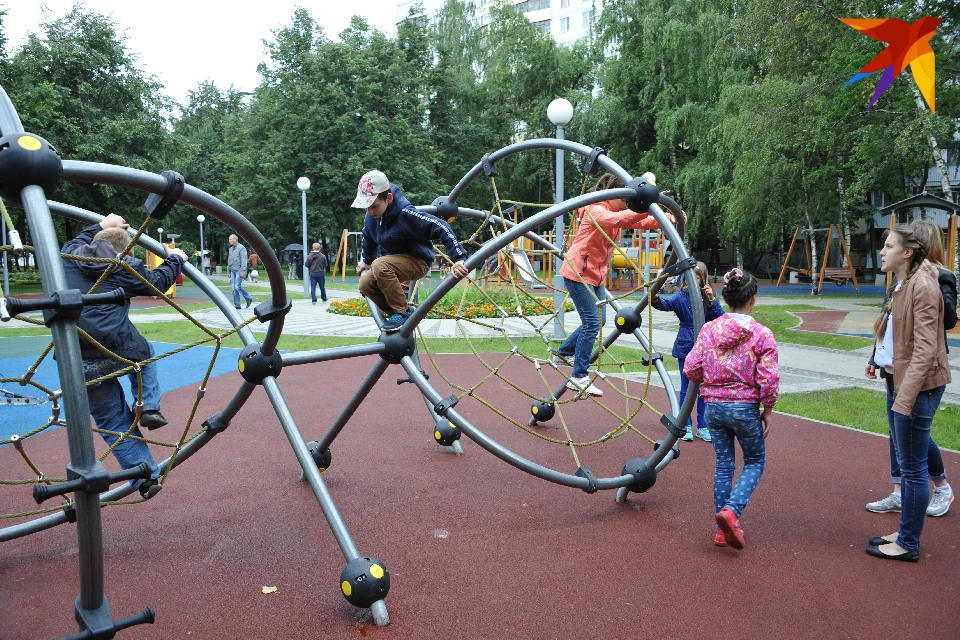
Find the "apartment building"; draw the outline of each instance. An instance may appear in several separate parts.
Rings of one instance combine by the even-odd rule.
[[[599,9],[598,0],[474,0],[476,22],[482,26],[488,25],[491,19],[490,10],[496,2],[512,2],[517,10],[522,13],[536,26],[545,33],[549,33],[558,43],[569,44],[591,35],[596,14]],[[397,5],[397,24],[411,18],[410,9],[419,3],[423,10],[414,15],[413,19],[432,22],[444,4],[444,0],[409,0]]]

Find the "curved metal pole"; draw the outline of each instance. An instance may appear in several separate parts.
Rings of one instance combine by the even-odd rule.
[[[287,302],[285,283],[279,261],[263,236],[244,216],[218,199],[190,185],[185,185],[180,202],[192,206],[221,221],[244,237],[261,259],[271,285],[272,302],[279,307]],[[71,182],[104,184],[138,189],[159,194],[166,188],[166,179],[158,174],[114,165],[81,161],[64,161],[64,179]],[[269,324],[263,344],[264,355],[272,355],[282,330],[283,318],[279,317]],[[240,314],[230,316],[232,323]],[[254,341],[251,334],[248,341]]]
[[[2,86],[0,86],[0,135],[5,135],[25,131],[14,106]]]
[[[524,151],[548,149],[567,151],[587,157],[592,153],[593,149],[584,145],[567,140],[559,140],[555,138],[537,138],[509,145],[489,154],[488,161],[495,163],[502,159]],[[449,200],[455,202],[471,182],[484,172],[484,163],[481,161],[476,164],[460,181],[449,194]],[[597,162],[605,169],[619,178],[626,184],[631,179],[630,175],[618,164],[605,154],[600,154]]]
[[[549,208],[514,226],[492,240],[484,244],[482,249],[470,256],[465,262],[466,269],[471,270],[483,264],[487,258],[525,234],[560,215],[587,205],[611,199],[628,198],[637,194],[634,190],[625,188],[599,191],[581,195]],[[401,336],[408,337],[417,325],[437,302],[460,281],[451,277],[444,280],[420,305],[400,329]],[[661,223],[668,221],[660,210]]]
[[[590,482],[585,478],[559,472],[535,463],[512,452],[487,436],[454,409],[449,409],[443,417],[461,429],[463,433],[489,452],[511,465],[530,474],[553,483],[586,490]],[[400,363],[411,379],[429,401],[435,404],[443,399],[422,375],[410,356],[405,356]],[[631,474],[608,478],[597,478],[597,489],[614,489],[629,485],[635,480]]]

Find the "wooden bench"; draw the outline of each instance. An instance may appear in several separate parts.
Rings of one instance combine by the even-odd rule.
[[[849,282],[853,283],[857,291],[859,291],[859,286],[855,276],[851,272],[850,267],[827,267],[822,270],[822,280],[832,280],[837,286],[841,286]],[[823,282],[821,281],[818,287],[818,291],[822,288]]]

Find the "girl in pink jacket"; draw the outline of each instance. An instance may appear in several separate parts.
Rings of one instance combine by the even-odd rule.
[[[744,536],[739,519],[762,475],[765,464],[765,442],[772,420],[772,412],[779,392],[778,351],[772,332],[749,316],[755,306],[758,283],[754,276],[735,268],[724,276],[723,297],[730,310],[728,314],[704,325],[684,365],[684,373],[693,381],[700,383],[699,391],[705,402],[705,416],[710,429],[716,458],[714,493],[716,529],[714,545],[744,548]],[[743,469],[734,486],[735,455],[734,438],[740,443],[744,459]]]
[[[565,340],[556,353],[568,361],[573,359],[573,372],[566,385],[569,390],[601,397],[604,393],[592,383],[588,374],[594,343],[603,320],[598,312],[596,301],[604,299],[603,284],[615,246],[619,244],[622,228],[652,229],[658,227],[657,221],[647,212],[639,213],[629,210],[623,198],[587,206],[580,210],[580,225],[573,243],[566,253],[560,273],[581,320],[581,325]],[[624,183],[613,174],[605,173],[590,191],[624,188]]]

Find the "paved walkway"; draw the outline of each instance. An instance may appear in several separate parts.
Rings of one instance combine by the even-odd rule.
[[[864,369],[872,347],[848,351],[783,343],[779,343],[782,392],[793,392],[858,387],[884,391],[883,382],[865,379]],[[328,302],[313,305],[310,300],[296,299],[284,325],[284,332],[297,335],[338,336],[376,339],[380,334],[372,318],[344,316],[328,312],[329,301],[359,297],[358,291],[328,288]],[[777,306],[805,304],[828,310],[847,312],[836,332],[843,334],[869,336],[879,310],[875,305],[882,303],[882,299],[813,297],[800,299],[793,297],[776,298],[763,296],[757,304]],[[670,313],[653,311],[653,345],[668,358],[676,335],[676,317]],[[421,329],[428,338],[462,337],[456,321],[427,319],[422,322]],[[960,405],[960,348],[954,348],[950,355],[951,367],[954,371],[954,382],[948,385],[944,401]],[[230,328],[229,322],[216,308],[192,313],[195,318],[211,327]],[[505,331],[509,336],[531,336],[533,332],[529,323],[512,317],[502,323]],[[178,313],[132,315],[135,323],[174,321],[183,319]],[[463,323],[474,337],[498,337],[502,332],[479,324]],[[244,285],[259,299],[263,299],[269,288],[267,283]],[[579,325],[577,313],[565,313],[565,328],[569,334]],[[288,292],[302,295],[302,284],[288,283]],[[618,345],[640,347],[634,338],[624,338],[618,341]],[[612,313],[608,315],[604,330],[605,334],[614,330]],[[0,336],[3,328],[24,325],[13,321],[0,326]],[[238,311],[245,318],[252,316],[252,308]],[[227,277],[213,275],[212,280],[224,283],[228,281]],[[543,329],[546,335],[552,335],[552,322]],[[675,386],[679,386],[679,373],[673,372]],[[545,320],[533,318],[535,325]]]

